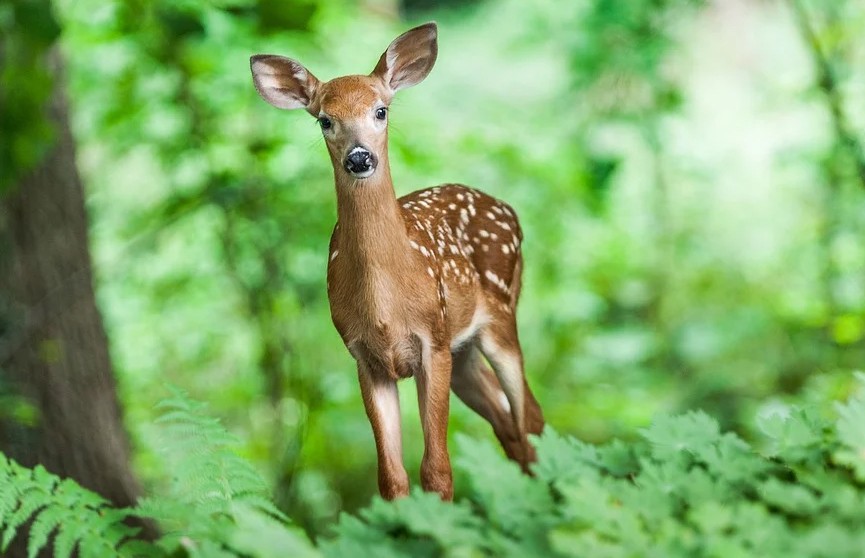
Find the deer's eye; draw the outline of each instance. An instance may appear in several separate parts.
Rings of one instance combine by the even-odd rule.
[[[332,127],[332,123],[331,119],[325,116],[318,117],[318,121],[320,125],[323,130],[327,130],[331,128]]]
[[[387,108],[383,107],[376,109],[375,115],[376,119],[381,120],[385,120],[386,118],[387,112]]]

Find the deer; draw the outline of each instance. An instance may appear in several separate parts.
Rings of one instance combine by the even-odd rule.
[[[318,120],[333,168],[337,219],[330,241],[327,271],[327,292],[333,324],[356,364],[361,394],[376,445],[379,495],[388,500],[409,495],[409,479],[403,462],[400,405],[397,381],[411,377],[415,378],[424,446],[420,475],[423,491],[437,492],[444,501],[453,499],[453,477],[447,443],[450,391],[489,423],[508,457],[529,474],[536,455],[527,435],[541,433],[544,423],[542,411],[527,383],[517,329],[516,308],[521,289],[523,235],[514,209],[503,201],[462,184],[443,184],[396,198],[388,156],[388,114],[393,95],[424,80],[433,68],[438,52],[438,26],[432,21],[405,32],[391,42],[370,74],[341,76],[322,82],[300,63],[284,56],[258,53],[249,59],[254,86],[264,101],[280,109],[304,109]]]

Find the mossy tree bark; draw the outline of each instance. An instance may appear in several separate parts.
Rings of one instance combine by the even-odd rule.
[[[88,245],[88,225],[81,181],[76,168],[74,142],[70,129],[59,56],[50,56],[55,85],[45,115],[55,130],[54,144],[41,162],[0,193],[0,393],[5,409],[0,409],[0,450],[28,467],[39,463],[58,475],[70,477],[121,506],[132,504],[140,490],[129,466],[130,448],[118,399],[105,330],[95,301],[91,261]],[[10,412],[16,400],[35,410],[32,422]]]

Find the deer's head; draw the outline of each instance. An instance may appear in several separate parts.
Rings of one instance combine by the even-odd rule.
[[[345,173],[353,179],[365,179],[375,174],[381,160],[387,161],[387,125],[389,104],[396,92],[421,82],[431,71],[437,57],[437,28],[435,23],[428,23],[412,29],[396,38],[381,56],[373,71],[368,75],[349,75],[322,82],[296,60],[276,55],[256,55],[251,57],[251,68],[255,87],[263,99],[277,108],[286,109],[304,108],[318,120],[336,173]]]

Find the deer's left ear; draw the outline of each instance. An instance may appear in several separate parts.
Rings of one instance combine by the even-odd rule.
[[[379,77],[393,92],[415,85],[423,80],[431,72],[437,57],[437,26],[433,21],[407,31],[395,39],[383,54],[371,75]]]

